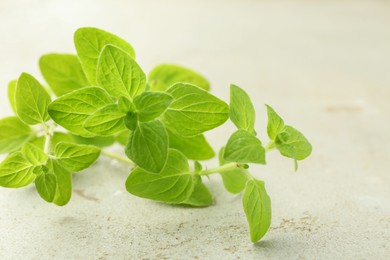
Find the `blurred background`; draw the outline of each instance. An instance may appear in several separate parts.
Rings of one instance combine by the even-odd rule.
[[[253,246],[249,241],[240,198],[225,193],[218,177],[213,177],[208,185],[216,196],[216,205],[208,209],[183,210],[141,200],[125,193],[123,184],[129,170],[103,159],[93,169],[75,179],[75,188],[93,196],[96,200],[85,200],[75,193],[69,205],[62,209],[44,204],[30,188],[18,190],[0,189],[0,255],[2,259],[23,258],[38,258],[42,251],[55,258],[192,258],[256,259],[257,257],[305,259],[321,258],[384,259],[390,254],[390,101],[390,2],[385,0],[347,1],[329,1],[191,0],[138,1],[78,0],[59,1],[51,0],[29,1],[0,0],[0,117],[12,115],[7,99],[7,83],[26,71],[43,81],[38,68],[38,58],[45,53],[74,53],[73,34],[76,28],[88,26],[98,27],[118,35],[131,43],[137,52],[137,60],[146,73],[161,62],[175,63],[192,68],[207,77],[212,85],[212,92],[226,101],[229,101],[229,84],[234,83],[244,88],[256,104],[258,135],[266,142],[266,122],[265,103],[272,105],[288,123],[301,130],[313,144],[313,155],[300,164],[299,172],[293,174],[293,162],[279,156],[276,152],[269,155],[267,167],[252,167],[258,177],[264,179],[273,202],[273,223],[265,241]],[[207,134],[216,149],[225,143],[235,128],[230,124]]]

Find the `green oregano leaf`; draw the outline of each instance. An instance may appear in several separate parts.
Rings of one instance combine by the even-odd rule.
[[[167,161],[162,171],[158,174],[152,173],[138,167],[138,168],[133,169],[126,182],[126,188],[128,192],[136,196],[148,199],[169,203],[181,203],[187,200],[193,192],[193,177],[190,171],[187,159],[183,154],[176,150],[170,149]]]
[[[52,202],[53,201],[56,194],[57,188],[57,178],[55,174],[51,173],[42,173],[38,174],[35,180],[35,186],[39,194],[44,200],[48,202]]]
[[[275,145],[282,155],[297,160],[302,160],[308,157],[311,153],[312,149],[311,145],[301,132],[290,126],[285,126],[282,132],[277,135],[275,141]]]
[[[114,141],[116,141],[114,136],[102,136],[88,137],[84,137],[76,135],[70,134],[70,136],[71,140],[64,140],[64,142],[74,142],[80,144],[93,145],[99,147],[105,147],[110,146],[116,142]]]
[[[229,192],[235,194],[242,192],[244,189],[248,180],[247,176],[246,171],[245,169],[237,168],[232,170],[226,171],[220,174],[222,178],[225,189]],[[220,150],[219,155],[219,163],[221,166],[227,164],[225,163],[229,163],[223,158],[225,149],[223,146]]]
[[[94,113],[101,108],[105,106],[113,103],[112,99],[104,89],[96,87],[87,87],[71,92],[58,98],[50,104],[48,108],[51,118],[57,123],[66,129],[78,135],[85,136],[93,136],[94,134],[86,130],[83,126],[84,122]]]
[[[39,66],[42,74],[44,78],[56,96],[60,96],[89,85],[88,81],[85,75],[78,58],[76,55],[66,54],[58,54],[55,53],[51,54],[47,54],[42,56],[39,61]]]
[[[20,119],[27,124],[32,125],[43,123],[50,119],[47,109],[48,106],[51,101],[49,94],[47,92],[35,78],[29,74],[25,73],[22,73],[18,80],[15,95],[15,99],[16,111]]]
[[[133,131],[137,128],[138,124],[138,113],[136,112],[128,111],[124,119],[124,123],[127,128],[132,131]]]
[[[133,58],[135,58],[135,54],[134,50],[131,45],[119,37],[115,35],[100,29],[94,28],[80,28],[75,32],[74,37],[74,41],[78,56],[89,82],[93,85],[97,85],[96,79],[96,75],[98,59],[100,54],[105,45],[111,44],[116,46],[120,48],[127,53]]]
[[[194,186],[193,191],[189,198],[181,204],[189,205],[195,207],[206,207],[212,204],[213,202],[212,196],[208,189],[207,188],[203,183],[201,177],[198,175],[194,175],[193,178]]]
[[[17,80],[12,80],[14,81],[10,81],[8,85],[8,99],[10,103],[10,105],[13,111],[16,113],[15,96],[17,84]]]
[[[237,128],[246,130],[251,133],[255,133],[254,129],[255,123],[255,110],[252,103],[250,98],[244,90],[237,86],[232,84],[230,87],[230,107],[229,112],[230,118]]]
[[[38,165],[43,164],[47,161],[48,157],[43,151],[42,149],[35,145],[30,143],[26,143],[22,148],[21,151],[26,159],[32,164],[34,165]]]
[[[226,161],[244,163],[255,163],[264,164],[266,163],[265,158],[265,150],[260,140],[252,134],[245,130],[237,130],[229,139],[226,145],[224,153],[224,158]]]
[[[131,135],[125,149],[127,156],[135,163],[139,166],[147,171],[151,172],[156,173],[160,172],[163,168],[165,164],[168,157],[168,144],[169,144],[167,131],[162,123],[158,119],[153,121],[147,122],[144,123],[140,122],[135,130]]]
[[[131,101],[127,98],[123,96],[120,96],[118,100],[118,106],[120,111],[126,114],[126,113],[130,111],[132,112],[136,111],[136,108],[132,101]]]
[[[115,134],[124,130],[125,128],[124,117],[125,119],[125,114],[119,110],[118,104],[111,104],[105,106],[101,108],[95,112],[84,122],[83,127],[88,131],[95,134],[100,135],[107,136]]]
[[[206,90],[210,90],[210,85],[208,81],[204,77],[198,73],[190,69],[180,66],[172,64],[162,64],[157,66],[150,72],[149,77],[149,85],[151,90],[163,91],[167,89],[176,83],[189,83],[200,87]]]
[[[98,85],[106,89],[109,94],[115,97],[123,96],[130,99],[145,91],[146,81],[146,76],[134,59],[127,53],[120,49],[112,45],[106,45],[103,49],[99,57],[97,69],[97,81]]]
[[[194,136],[217,127],[225,122],[228,118],[228,106],[226,103],[202,89],[193,85],[181,83],[177,83],[166,91],[173,96],[174,100],[163,115],[163,120],[169,129],[178,134],[184,136]]]
[[[100,149],[97,147],[89,145],[85,145],[70,143],[61,142],[56,145],[54,152],[56,158],[56,162],[60,165],[67,170],[71,172],[78,172],[83,170],[89,167],[96,161],[100,154]]]
[[[276,136],[283,131],[284,127],[285,127],[283,119],[277,114],[273,108],[268,105],[266,105],[268,118],[267,131],[267,133],[269,137],[271,140],[275,140]]]
[[[72,194],[72,173],[64,168],[60,163],[55,160],[51,160],[51,165],[53,172],[56,177],[57,182],[56,191],[53,201],[53,203],[57,205],[58,206],[63,206],[67,204],[71,198]]]
[[[247,182],[242,200],[244,210],[249,226],[251,241],[254,242],[258,241],[265,235],[269,228],[271,223],[271,202],[269,197],[265,189],[263,181],[255,180],[251,180]]]
[[[31,128],[20,120],[19,118],[15,117],[7,117],[0,120],[0,154],[5,153],[12,152],[19,149],[22,145],[30,140],[34,134]]]
[[[134,98],[134,105],[136,106],[138,113],[138,117],[139,121],[144,122],[150,121],[160,116],[168,107],[173,101],[173,97],[169,94],[162,92],[149,92],[149,91],[141,94]]]
[[[18,188],[26,186],[32,183],[35,179],[35,175],[33,172],[34,165],[29,162],[25,157],[22,152],[18,151],[11,154],[0,164],[0,186],[11,188]]]

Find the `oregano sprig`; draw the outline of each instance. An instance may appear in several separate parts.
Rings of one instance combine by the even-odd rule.
[[[250,172],[250,163],[266,165],[266,153],[276,148],[283,156],[293,158],[296,171],[298,160],[303,160],[311,154],[312,147],[303,134],[291,126],[285,124],[283,120],[270,106],[266,105],[268,117],[267,133],[270,140],[266,146],[258,137],[255,129],[256,111],[249,95],[241,88],[235,85],[230,86],[230,105],[209,92],[210,84],[202,75],[190,69],[172,64],[162,64],[157,66],[147,75],[136,61],[134,48],[118,36],[97,28],[80,28],[75,32],[74,41],[77,55],[53,53],[43,55],[39,61],[40,70],[49,87],[49,92],[35,77],[23,72],[18,79],[10,81],[8,88],[8,97],[14,115],[0,119],[0,153],[9,153],[0,165],[0,186],[8,188],[20,188],[34,183],[38,194],[46,201],[62,207],[68,203],[72,194],[72,174],[90,168],[102,154],[132,168],[125,184],[127,191],[136,196],[165,203],[201,207],[211,206],[213,200],[212,195],[203,182],[205,176],[220,174],[227,191],[234,194],[242,193],[242,203],[249,227],[251,241],[256,242],[266,234],[271,224],[271,200],[265,189],[265,183]],[[208,168],[200,161],[212,159],[216,154],[203,134],[224,124],[229,118],[237,128],[226,140],[226,145],[218,151],[219,165],[214,168]],[[105,149],[115,143],[123,144],[126,157]]]

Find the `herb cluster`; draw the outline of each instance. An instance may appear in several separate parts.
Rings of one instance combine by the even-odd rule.
[[[133,166],[125,185],[128,192],[139,197],[172,204],[184,204],[197,207],[204,207],[212,204],[212,197],[201,177],[217,173],[221,175],[225,188],[234,195],[243,192],[242,204],[248,221],[252,243],[260,240],[268,230],[271,222],[271,201],[266,191],[264,182],[255,178],[248,170],[250,163],[266,165],[266,151],[276,148],[282,155],[293,159],[297,169],[297,161],[305,159],[311,152],[311,145],[299,131],[285,123],[273,109],[267,105],[268,119],[267,131],[270,141],[266,146],[256,137],[255,124],[255,109],[248,95],[238,86],[230,85],[230,105],[208,92],[210,87],[208,81],[201,75],[191,70],[177,65],[163,64],[155,67],[147,77],[136,61],[134,50],[130,44],[117,36],[96,28],[80,28],[75,32],[74,39],[77,55],[63,54],[46,54],[39,59],[40,70],[50,89],[46,88],[30,74],[22,73],[18,79],[10,82],[8,89],[9,101],[16,115],[0,119],[0,153],[10,153],[0,165],[0,186],[11,188],[20,188],[34,183],[37,191],[44,200],[59,206],[67,204],[72,196],[72,173],[81,171],[89,167],[103,154]],[[230,118],[237,128],[219,152],[219,166],[213,169],[204,169],[200,161],[213,158],[216,154],[202,133],[224,124]],[[123,145],[127,158],[109,152],[103,149],[117,142]],[[189,159],[194,162],[191,168]]]

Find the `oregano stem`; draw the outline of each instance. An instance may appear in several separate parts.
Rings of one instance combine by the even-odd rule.
[[[276,148],[274,141],[268,141],[270,142],[266,145],[265,150],[265,151],[269,151],[275,148]]]
[[[50,155],[51,151],[51,146],[52,132],[48,126],[47,127],[46,123],[42,123],[45,134],[44,151],[45,154]]]
[[[114,159],[118,161],[126,164],[131,166],[135,166],[135,164],[131,161],[125,157],[119,155],[108,151],[106,150],[101,150],[101,154],[105,155],[107,157]]]
[[[200,172],[199,175],[207,175],[217,173],[222,173],[226,171],[237,169],[242,167],[240,164],[235,162],[231,162],[211,169],[207,169]]]

